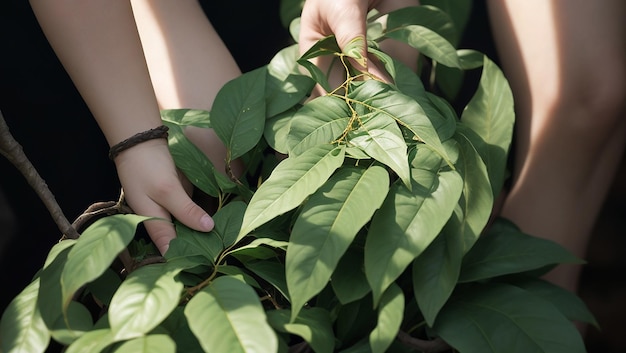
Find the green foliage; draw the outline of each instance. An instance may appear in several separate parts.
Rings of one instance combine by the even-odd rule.
[[[78,240],[64,240],[52,248],[42,270],[5,310],[0,327],[2,352],[44,352],[51,339],[67,346],[67,352],[283,352],[306,345],[316,352],[419,352],[418,340],[443,340],[458,352],[529,352],[583,352],[582,340],[570,320],[597,324],[578,297],[536,277],[557,264],[580,262],[557,244],[527,235],[505,220],[498,219],[486,230],[494,199],[504,183],[514,117],[511,91],[498,66],[479,52],[456,49],[467,8],[450,14],[432,6],[401,9],[386,16],[386,26],[372,27],[369,53],[378,57],[394,81],[388,82],[354,70],[332,37],[324,38],[299,59],[296,45],[281,50],[270,63],[227,83],[215,98],[213,111],[163,110],[163,120],[170,128],[169,144],[177,165],[198,189],[218,200],[214,231],[202,234],[175,221],[177,235],[161,262],[120,269],[116,257],[128,247],[137,262],[150,256],[149,246],[133,238],[138,223],[163,221],[132,215],[105,216],[86,229]],[[228,149],[227,164],[241,157],[249,168],[240,178],[224,175],[182,134],[186,126],[212,127]],[[420,77],[440,76],[442,66],[459,71],[482,70],[475,92],[459,118],[448,99],[434,94],[433,87],[465,77],[445,75],[425,84]],[[377,43],[387,38],[399,39],[418,49],[432,72],[415,73],[379,50]],[[333,56],[346,73],[346,81],[332,88],[325,74],[307,60],[322,55]],[[308,99],[315,82],[328,89],[328,95]],[[286,19],[295,16],[286,4],[282,11]],[[456,8],[441,1],[442,9]]]

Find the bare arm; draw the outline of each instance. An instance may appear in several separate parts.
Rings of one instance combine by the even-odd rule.
[[[159,110],[148,72],[130,3],[125,1],[91,0],[32,0],[31,5],[50,43],[98,122],[110,145],[115,144],[137,133],[161,125]],[[139,214],[169,219],[171,213],[182,222],[198,230],[207,231],[213,228],[213,220],[187,196],[181,184],[165,140],[161,139],[148,141],[123,152],[115,160],[118,174],[130,206]],[[152,239],[161,251],[165,252],[170,240],[175,237],[174,228],[169,222],[147,222],[146,227]]]

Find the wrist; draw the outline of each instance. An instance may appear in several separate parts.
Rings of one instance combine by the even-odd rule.
[[[168,127],[162,124],[161,126],[138,133],[112,146],[109,151],[109,159],[114,160],[121,153],[140,144],[146,143],[146,142],[154,140],[163,140],[167,141],[168,133]]]

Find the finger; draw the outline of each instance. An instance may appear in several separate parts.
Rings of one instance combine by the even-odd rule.
[[[139,213],[144,214],[149,214],[154,217],[158,217],[163,219],[147,220],[144,224],[146,230],[152,241],[163,256],[168,249],[170,243],[176,236],[175,227],[171,222],[169,213],[162,209],[148,213],[136,211]]]
[[[214,226],[214,221],[208,214],[189,197],[180,184],[175,189],[170,192],[166,193],[160,203],[165,208],[180,222],[193,229],[204,232],[208,232],[212,230]]]
[[[344,54],[353,59],[352,63],[356,70],[367,71],[366,32],[366,22],[367,6],[362,1],[352,6],[348,7],[343,10],[343,19],[340,21],[334,21],[328,24],[335,36],[337,43]]]

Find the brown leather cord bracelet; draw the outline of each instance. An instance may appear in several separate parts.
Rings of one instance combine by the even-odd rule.
[[[141,143],[154,139],[167,138],[169,129],[166,125],[161,125],[161,126],[145,131],[136,134],[127,139],[120,142],[111,147],[109,151],[109,158],[113,160],[122,152]]]

